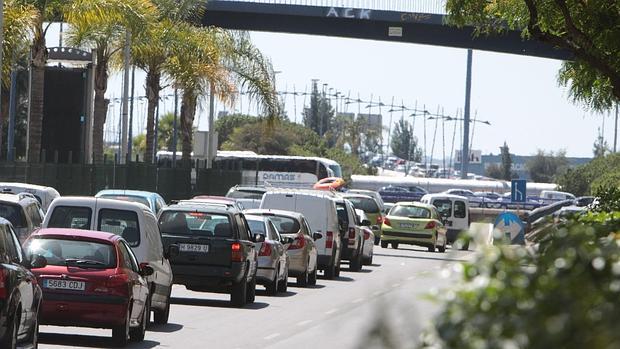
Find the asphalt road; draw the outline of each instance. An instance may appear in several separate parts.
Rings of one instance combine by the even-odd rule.
[[[324,347],[347,348],[400,348],[417,341],[421,330],[439,309],[439,304],[429,301],[427,296],[433,292],[445,290],[456,279],[454,271],[460,262],[472,258],[473,252],[449,250],[445,253],[431,253],[421,248],[405,246],[395,250],[375,246],[374,265],[364,267],[361,273],[349,272],[345,267],[339,279],[331,280],[319,279],[314,288],[298,288],[290,278],[288,293],[273,297],[266,296],[262,287],[258,287],[256,302],[243,309],[231,308],[228,303],[228,295],[192,292],[181,286],[174,286],[170,322],[166,325],[151,325],[143,342],[130,344],[127,348],[311,348]],[[99,348],[111,347],[111,330],[41,326],[40,348]]]

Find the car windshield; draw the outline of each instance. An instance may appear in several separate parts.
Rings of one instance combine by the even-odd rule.
[[[269,219],[275,226],[281,234],[292,234],[296,233],[300,230],[300,226],[299,222],[295,219],[289,217],[277,216],[270,216]]]
[[[438,199],[433,202],[433,204],[437,209],[441,216],[446,217],[450,217],[452,214],[452,201],[450,200],[442,199]]]
[[[183,235],[191,235],[208,236],[228,238],[232,237],[232,227],[228,215],[217,213],[189,211],[180,211],[168,210],[163,212],[159,220],[160,229],[162,234]]]
[[[48,265],[63,266],[74,266],[86,268],[112,268],[116,267],[116,255],[114,247],[110,244],[82,240],[54,238],[35,238],[27,243],[25,249],[30,257],[40,255],[46,258]]]
[[[149,202],[146,198],[138,196],[130,195],[121,195],[105,194],[100,197],[105,198],[112,199],[116,200],[134,202],[142,204],[148,207],[150,207],[150,203]]]
[[[91,216],[92,212],[90,208],[86,207],[72,206],[57,206],[53,209],[51,217],[47,226],[49,228],[60,228],[83,229],[89,230],[91,225]]]
[[[21,206],[15,204],[5,203],[0,203],[0,216],[10,221],[14,228],[22,228],[28,226],[24,215]]]
[[[380,210],[377,204],[374,199],[370,198],[360,197],[346,197],[353,205],[356,209],[360,209],[367,213],[379,213]]]
[[[248,218],[246,217],[250,229],[250,233],[253,235],[265,235],[266,237],[266,226],[264,221],[259,219],[254,219]]]
[[[263,196],[264,192],[263,191],[241,190],[233,190],[226,195],[227,197],[239,199],[252,199],[261,200]]]
[[[411,218],[431,218],[431,213],[429,209],[423,207],[411,206],[400,205],[396,205],[390,212],[390,216],[404,217]]]
[[[123,237],[128,242],[130,246],[134,247],[140,245],[140,237],[137,212],[127,210],[101,209],[99,212],[98,231],[102,231],[112,233]]]

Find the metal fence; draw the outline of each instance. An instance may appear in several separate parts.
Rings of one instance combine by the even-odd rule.
[[[440,14],[446,14],[445,8],[446,4],[446,0],[210,0],[213,2],[221,2],[225,1],[242,2],[289,5],[310,6],[351,8],[390,11],[419,13]]]

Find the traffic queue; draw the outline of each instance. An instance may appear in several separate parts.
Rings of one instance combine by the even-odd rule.
[[[364,265],[372,265],[374,245],[397,248],[399,243],[425,246],[431,251],[445,252],[449,224],[431,203],[397,202],[386,216],[380,196],[372,191],[342,193],[329,190],[232,187],[226,197],[200,196],[167,204],[158,193],[129,190],[105,190],[92,197],[56,197],[47,201],[40,200],[40,193],[49,189],[37,186],[13,186],[0,195],[0,263],[0,348],[13,348],[19,345],[37,346],[39,325],[75,326],[111,329],[114,345],[121,347],[132,341],[143,341],[150,323],[167,324],[170,312],[172,285],[183,285],[191,291],[229,294],[231,306],[242,307],[255,301],[257,287],[264,287],[268,296],[287,292],[290,278],[294,278],[296,287],[311,287],[317,283],[319,271],[325,279],[339,278],[343,262],[348,260],[349,271],[360,272]],[[23,222],[35,222],[28,229],[22,229]]]

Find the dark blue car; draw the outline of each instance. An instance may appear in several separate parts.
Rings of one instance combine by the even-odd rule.
[[[384,202],[416,201],[420,201],[421,197],[429,193],[423,188],[418,186],[409,186],[405,187],[397,186],[388,186],[382,188],[378,191],[380,195]]]

